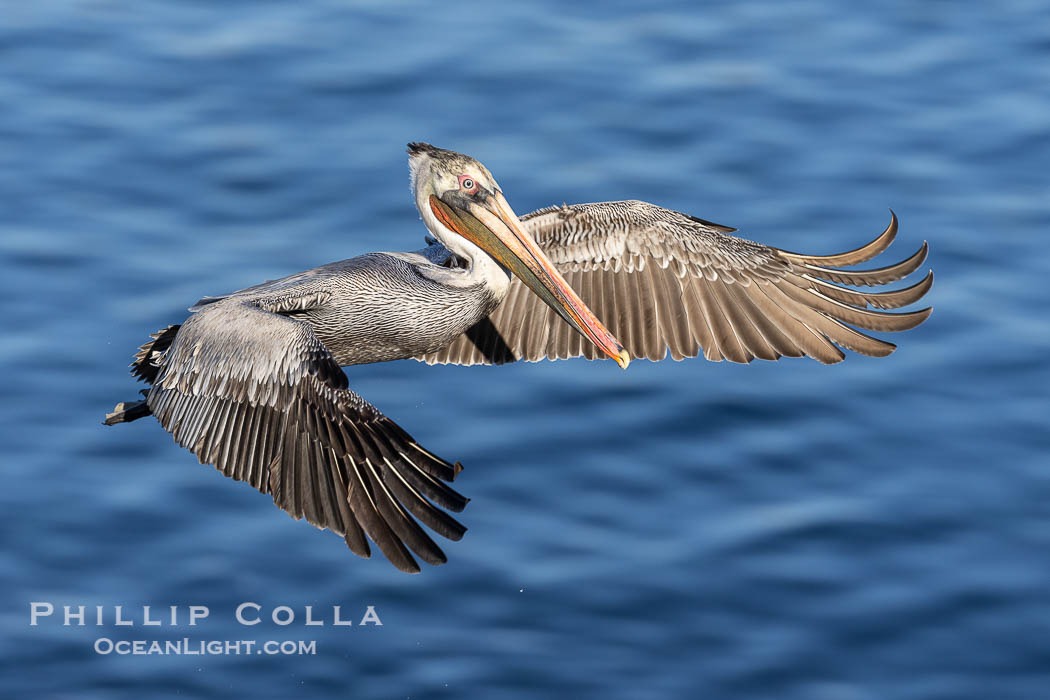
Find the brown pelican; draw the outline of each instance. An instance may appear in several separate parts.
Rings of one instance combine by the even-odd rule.
[[[914,286],[878,294],[852,288],[886,284],[912,274],[925,260],[927,244],[903,262],[876,269],[844,269],[882,253],[897,235],[897,217],[873,242],[843,254],[815,256],[793,253],[731,236],[733,229],[637,200],[549,207],[517,218],[488,169],[472,157],[414,142],[408,148],[414,200],[431,235],[429,246],[416,252],[371,253],[198,302],[184,322],[156,332],[135,356],[131,374],[151,385],[143,401],[119,404],[105,423],[127,422],[152,413],[178,443],[232,478],[252,484],[293,517],[340,534],[354,554],[370,557],[369,538],[402,571],[419,572],[414,554],[433,565],[447,558],[419,523],[454,541],[466,531],[447,511],[461,512],[468,500],[447,485],[462,468],[433,454],[349,388],[342,366],[408,358],[434,363],[471,364],[607,356],[626,368],[632,356],[652,359],[696,357],[737,362],[807,356],[828,364],[845,359],[841,348],[882,358],[896,347],[852,328],[901,332],[925,321],[931,309],[900,313],[879,312],[916,302],[931,288],[932,272]]]

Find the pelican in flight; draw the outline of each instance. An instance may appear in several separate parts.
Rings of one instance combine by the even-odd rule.
[[[105,424],[126,422],[152,414],[177,442],[227,476],[250,483],[295,518],[339,534],[356,555],[370,557],[370,539],[399,570],[418,573],[417,557],[432,565],[447,558],[422,525],[450,540],[460,540],[466,529],[448,513],[461,511],[469,500],[448,485],[461,469],[418,444],[408,433],[349,388],[343,366],[411,358],[425,362],[469,365],[572,358],[613,358],[625,370],[632,358],[696,357],[737,362],[807,356],[829,365],[845,359],[842,348],[876,357],[888,356],[896,346],[856,330],[899,332],[922,324],[932,309],[885,313],[920,300],[932,285],[932,272],[911,287],[878,293],[855,289],[897,281],[916,271],[926,259],[927,243],[905,261],[875,269],[847,269],[884,251],[897,235],[897,216],[877,239],[850,252],[821,256],[797,254],[732,236],[733,229],[638,200],[547,207],[518,218],[488,169],[474,158],[420,142],[408,147],[414,201],[431,236],[421,251],[368,253],[221,296],[203,297],[183,323],[155,332],[134,357],[130,373],[150,385],[144,400],[118,404]]]

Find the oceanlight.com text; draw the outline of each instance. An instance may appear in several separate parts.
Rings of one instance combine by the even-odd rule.
[[[316,655],[316,640],[268,640],[260,642],[256,640],[193,640],[189,638],[162,641],[154,640],[119,640],[115,641],[102,636],[94,642],[94,650],[99,655],[185,655],[189,656],[204,655]]]

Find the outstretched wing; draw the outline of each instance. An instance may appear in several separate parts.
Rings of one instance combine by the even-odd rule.
[[[662,360],[668,351],[675,360],[700,354],[713,361],[749,362],[755,358],[774,360],[782,356],[809,356],[825,364],[845,359],[839,346],[870,356],[886,356],[896,346],[856,330],[903,331],[924,322],[932,309],[888,314],[867,308],[894,309],[917,301],[932,287],[932,272],[914,286],[878,294],[842,286],[876,286],[898,280],[914,272],[926,260],[927,244],[901,263],[870,270],[838,269],[864,262],[885,250],[897,233],[896,215],[881,236],[859,249],[835,255],[815,256],[796,254],[729,235],[734,230],[638,200],[548,207],[523,216],[521,221],[577,293],[634,357]],[[600,351],[560,319],[515,277],[505,300],[497,310],[440,351],[416,358],[430,363],[497,364],[523,359],[529,361],[600,356]]]
[[[361,557],[371,556],[366,536],[376,543],[390,561],[402,571],[419,572],[419,567],[409,550],[431,564],[445,563],[445,555],[415,519],[451,540],[459,540],[466,529],[441,509],[461,511],[468,500],[442,482],[452,480],[460,467],[440,459],[417,444],[410,435],[348,388],[346,376],[307,323],[281,315],[287,302],[290,310],[302,307],[302,300],[278,300],[277,305],[233,299],[203,307],[183,324],[160,359],[147,400],[150,409],[176,441],[225,474],[271,494],[276,504],[293,516],[343,535],[349,548]]]

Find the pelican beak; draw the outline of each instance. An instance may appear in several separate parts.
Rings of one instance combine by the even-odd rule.
[[[432,194],[429,201],[435,216],[448,227],[484,250],[517,276],[537,295],[574,328],[626,370],[631,358],[626,350],[570,287],[551,261],[526,231],[500,191],[496,190],[479,201],[451,195],[448,202]]]

